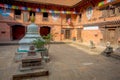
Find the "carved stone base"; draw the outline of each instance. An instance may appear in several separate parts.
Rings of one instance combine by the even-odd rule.
[[[39,69],[35,70],[31,70],[20,72],[22,71],[17,71],[13,76],[13,80],[19,80],[29,78],[36,77],[45,76],[49,75],[49,71],[45,69]]]

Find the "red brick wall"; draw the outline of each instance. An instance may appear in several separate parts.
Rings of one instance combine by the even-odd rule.
[[[83,42],[89,43],[91,39],[95,44],[101,43],[100,42],[100,41],[103,37],[100,30],[83,30],[82,32],[82,36]]]
[[[52,14],[49,14],[49,21],[42,21],[42,15],[44,14],[40,13],[36,13],[35,20],[36,18],[35,23],[41,27],[42,26],[50,26],[51,28],[51,32],[53,36],[54,34],[53,38],[55,42],[56,41],[64,40],[64,34],[61,34],[61,29],[72,28],[71,31],[72,35],[71,33],[71,40],[72,38],[77,36],[77,28],[81,28],[83,29],[84,26],[82,25],[86,24],[90,24],[100,22],[115,20],[120,19],[120,16],[106,18],[104,19],[105,18],[100,18],[102,15],[102,11],[97,9],[97,4],[94,8],[93,6],[93,12],[92,16],[90,20],[87,19],[86,13],[86,9],[90,6],[92,6],[91,3],[90,5],[84,6],[82,10],[81,9],[82,17],[81,22],[79,22],[79,15],[75,15],[73,14],[71,15],[72,25],[69,25],[66,21],[66,14],[60,14],[59,18],[56,20],[55,21],[52,17]],[[81,34],[83,42],[90,42],[88,41],[93,40],[96,44],[100,43],[100,39],[101,39],[103,35],[101,34],[100,30],[82,30],[82,32]],[[8,21],[11,21],[12,21],[20,23],[24,25],[25,23],[26,25],[30,24],[30,21],[26,23],[24,22],[23,21],[23,12],[25,11],[22,11],[21,18],[21,20],[14,20],[14,11],[13,9],[10,15],[11,18],[12,16],[12,19]],[[8,32],[9,30],[9,32],[7,35],[9,35],[7,38],[4,38],[10,40],[10,34],[9,34],[10,32],[10,28],[8,28],[7,27],[9,26],[5,27],[7,28],[6,31]],[[4,39],[2,36],[0,40]],[[1,18],[0,16],[0,20],[4,20]],[[97,34],[97,36],[94,35]],[[9,20],[5,20],[7,21]],[[0,27],[2,27],[1,25]]]
[[[10,39],[10,26],[9,26],[5,23],[0,23],[0,41],[9,41]]]
[[[83,7],[83,11],[80,13],[82,13],[82,17],[81,22],[78,22],[79,16],[77,16],[76,25],[81,26],[83,28],[85,27],[82,25],[86,24],[90,24],[102,22],[108,21],[112,21],[120,19],[120,16],[116,16],[105,18],[100,18],[102,15],[102,10],[98,10],[97,8],[97,4],[94,8],[93,6],[93,14],[90,20],[87,19],[86,12],[87,7],[91,6],[92,5],[87,5],[89,6]],[[101,39],[102,37],[103,39],[102,35],[103,36],[100,30],[82,30],[82,33],[81,34],[83,42],[84,42],[88,43],[91,39],[92,40],[97,44],[99,44]],[[97,32],[98,36],[96,38],[95,35]]]

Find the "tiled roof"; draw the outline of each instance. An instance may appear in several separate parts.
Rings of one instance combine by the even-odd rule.
[[[33,3],[37,3],[42,4],[40,3],[45,4],[50,4],[61,5],[68,6],[72,6],[80,2],[81,1],[83,0],[15,0],[17,1],[28,2]]]

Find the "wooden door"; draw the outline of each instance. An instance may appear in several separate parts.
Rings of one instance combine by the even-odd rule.
[[[108,41],[110,41],[112,45],[113,44],[117,41],[116,40],[115,29],[108,29],[108,33],[109,37],[108,35]]]
[[[80,40],[81,42],[81,29],[77,29],[77,40]]]
[[[25,34],[25,27],[24,26],[16,25],[14,26],[12,26],[12,36],[13,40],[19,40],[23,38]]]
[[[71,29],[66,29],[65,32],[65,39],[70,39],[71,36],[69,35],[71,35],[70,30]]]
[[[50,32],[51,28],[46,26],[42,27],[40,27],[40,35],[43,36],[48,36],[46,35],[50,34]]]

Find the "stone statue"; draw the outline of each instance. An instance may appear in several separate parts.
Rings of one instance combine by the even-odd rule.
[[[90,48],[93,49],[95,48],[95,45],[93,41],[91,39],[90,42]]]
[[[110,42],[107,42],[106,44],[106,48],[104,52],[106,55],[106,56],[110,56],[111,54],[112,52],[113,54],[113,46],[112,48]]]

